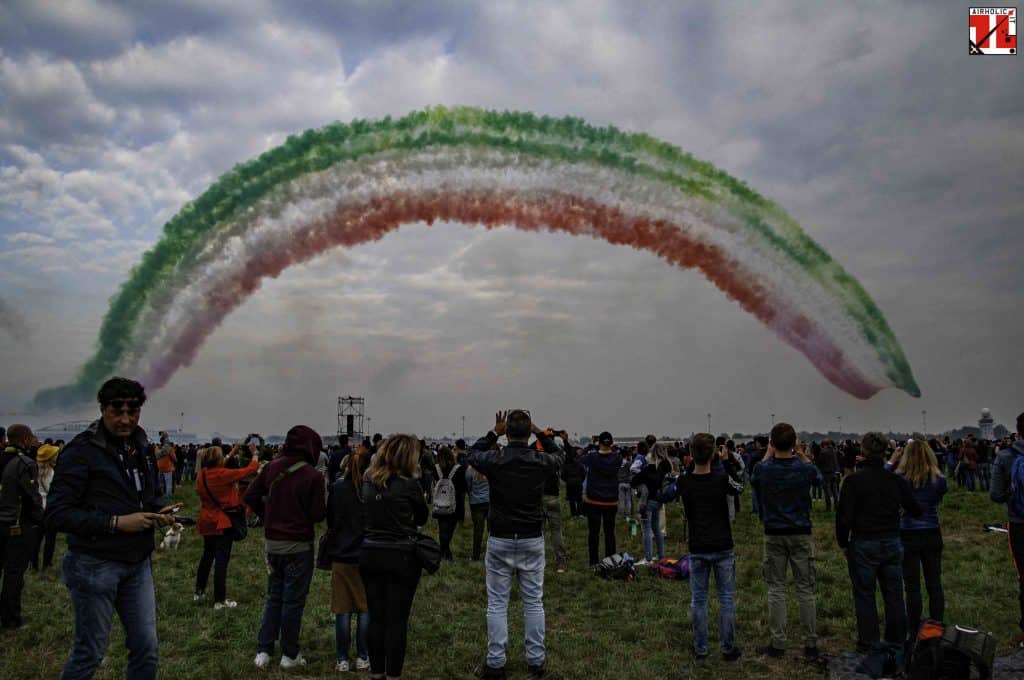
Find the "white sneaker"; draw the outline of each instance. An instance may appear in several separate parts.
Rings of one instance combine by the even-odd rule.
[[[639,559],[641,560],[635,562],[634,565],[637,566],[645,566],[651,563],[648,560],[644,559]]]
[[[264,652],[261,652],[256,655],[254,662],[255,666],[260,669],[265,669],[269,666],[271,659],[270,655]]]
[[[336,671],[341,672],[350,672],[350,666],[349,661],[345,660],[339,660],[336,665]]]
[[[357,658],[355,668],[360,671],[365,670],[370,670],[370,663],[368,659]]]
[[[286,670],[303,666],[307,663],[303,656],[299,653],[294,659],[287,656],[283,655],[280,662],[280,667]]]
[[[220,610],[226,608],[234,608],[238,606],[237,602],[226,598],[223,602],[218,602],[213,605],[214,610]]]

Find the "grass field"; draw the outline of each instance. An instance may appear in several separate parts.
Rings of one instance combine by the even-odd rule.
[[[717,611],[712,604],[711,657],[698,663],[690,658],[689,588],[685,582],[667,582],[645,577],[632,583],[602,581],[586,571],[586,529],[583,520],[565,520],[571,570],[559,576],[549,563],[545,587],[549,678],[801,678],[822,677],[799,659],[795,605],[791,601],[789,629],[792,651],[783,659],[757,658],[752,648],[766,642],[766,589],[761,576],[761,527],[749,513],[749,496],[743,495],[743,511],[736,521],[738,640],[745,654],[738,663],[726,664],[717,657]],[[252,666],[265,589],[261,530],[236,546],[229,572],[229,596],[239,602],[238,609],[213,612],[210,602],[192,603],[195,568],[202,548],[199,538],[188,531],[178,552],[154,552],[161,677],[179,679],[342,676],[334,671],[334,629],[329,607],[329,573],[317,570],[306,609],[301,644],[309,665],[301,672],[285,673],[276,668],[258,673]],[[982,626],[997,633],[1000,654],[1008,651],[1009,639],[1016,631],[1017,588],[1004,534],[983,533],[982,523],[1005,521],[1005,508],[991,503],[985,494],[953,490],[941,509],[945,542],[944,583],[947,599],[946,621]],[[423,577],[414,603],[405,678],[468,678],[484,654],[486,597],[482,563],[470,561],[471,532],[468,524],[455,534],[455,563],[446,563],[437,575]],[[18,631],[0,633],[0,679],[56,678],[70,648],[72,630],[68,593],[53,570],[42,575],[28,573],[24,601],[26,625]],[[819,647],[827,653],[852,650],[856,626],[845,562],[835,544],[832,518],[816,500],[814,521],[817,556]],[[509,677],[527,678],[522,648],[522,611],[514,589],[510,617]],[[123,678],[126,655],[119,623],[114,624],[108,655],[96,678]],[[672,507],[669,514],[667,547],[671,557],[683,553],[680,509]],[[642,555],[640,536],[632,537],[620,521],[619,549]],[[178,500],[185,500],[187,514],[198,514],[194,488],[179,489]],[[63,536],[58,545],[58,560],[63,551]]]

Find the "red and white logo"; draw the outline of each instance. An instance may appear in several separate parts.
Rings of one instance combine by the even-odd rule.
[[[969,12],[969,55],[1015,55],[1017,51],[1017,12],[1015,7],[970,7]]]

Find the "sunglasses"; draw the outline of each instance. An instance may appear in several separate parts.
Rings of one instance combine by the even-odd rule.
[[[105,407],[111,407],[115,412],[122,413],[126,413],[132,415],[139,413],[141,409],[141,405],[139,401],[135,399],[128,400],[120,399],[116,399],[110,401],[105,404]]]

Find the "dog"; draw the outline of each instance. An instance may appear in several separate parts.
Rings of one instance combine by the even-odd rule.
[[[160,545],[160,549],[178,549],[181,539],[183,528],[182,524],[175,522],[167,531],[164,536]]]

